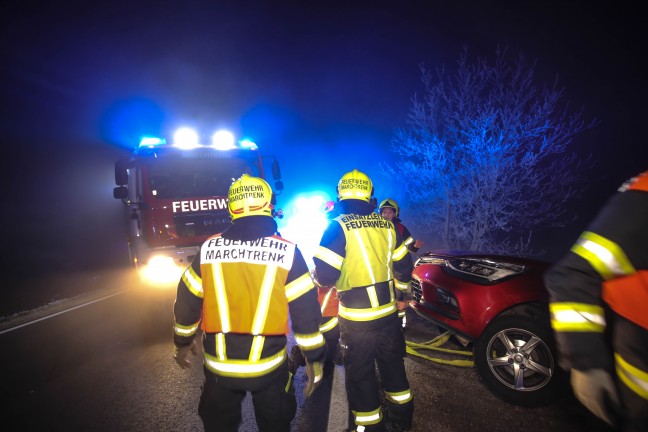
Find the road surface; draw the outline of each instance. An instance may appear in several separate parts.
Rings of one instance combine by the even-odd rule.
[[[0,321],[1,366],[4,423],[17,425],[13,431],[203,431],[197,406],[202,380],[201,356],[193,358],[193,367],[185,370],[179,368],[172,359],[173,290],[157,291],[140,286],[129,277],[112,274],[103,277],[106,283],[89,293],[58,301],[47,306]],[[609,430],[585,411],[568,395],[551,406],[533,409],[512,406],[497,399],[483,387],[473,369],[436,364],[420,358],[407,356],[405,363],[415,401],[414,431],[478,432],[499,430],[532,432],[603,431]],[[344,386],[344,368],[339,366],[310,399],[299,398],[297,414],[292,424],[292,432],[344,431],[348,415]],[[406,338],[419,342],[429,340],[438,335],[437,329],[411,314]],[[243,405],[244,419],[240,431],[256,431],[250,399],[246,398]],[[295,377],[296,392],[300,396],[306,378],[302,367]]]

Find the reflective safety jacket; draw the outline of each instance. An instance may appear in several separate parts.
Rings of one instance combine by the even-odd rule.
[[[400,234],[403,240],[403,242],[409,251],[413,253],[417,252],[419,249],[418,247],[414,246],[415,240],[412,235],[408,229],[398,218],[394,218],[393,222],[394,222],[395,227]]]
[[[208,239],[202,246],[200,252],[184,273],[179,283],[174,310],[175,317],[174,340],[177,346],[189,345],[200,325],[203,331],[204,364],[211,372],[225,377],[252,378],[266,375],[279,367],[286,358],[286,336],[289,331],[289,313],[296,341],[310,362],[322,357],[324,341],[319,326],[321,315],[313,281],[301,253],[295,245],[275,234],[276,225],[271,217],[259,216],[242,218],[229,230]]]
[[[619,378],[643,398],[648,399],[648,171],[622,185],[617,194],[612,197],[571,249],[570,253],[548,271],[545,276],[545,282],[550,294],[550,309],[563,367],[583,370],[598,368],[617,371]],[[608,346],[606,335],[612,336],[612,347]]]
[[[338,326],[338,319],[339,301],[337,297],[337,290],[333,287],[326,287],[318,286],[318,301],[320,304],[320,308],[322,315],[322,321],[320,326],[320,330],[327,338],[326,334]]]
[[[397,315],[396,298],[408,290],[411,278],[412,264],[411,258],[399,234],[392,223],[370,209],[354,213],[345,213],[342,207],[342,213],[331,222],[324,233],[314,259],[318,281],[324,285],[336,285],[340,302],[339,311],[339,318],[351,322],[364,323],[372,327],[380,327],[382,319]],[[356,200],[347,200],[339,203],[348,207]],[[399,295],[393,290],[399,289]]]

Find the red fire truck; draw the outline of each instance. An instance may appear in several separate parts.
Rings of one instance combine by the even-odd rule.
[[[115,165],[115,180],[114,197],[124,203],[130,261],[145,282],[157,285],[165,285],[175,283],[197,253],[203,241],[211,235],[222,231],[231,223],[227,207],[227,198],[229,187],[233,181],[244,173],[265,178],[265,167],[271,167],[275,196],[283,190],[279,165],[275,158],[261,156],[255,143],[247,140],[236,142],[232,134],[226,131],[218,131],[207,142],[191,129],[178,129],[170,141],[160,137],[144,137],[130,158],[118,160]]]

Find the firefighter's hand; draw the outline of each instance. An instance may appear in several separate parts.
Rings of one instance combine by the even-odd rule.
[[[419,239],[415,240],[415,241],[413,246],[418,249],[419,249],[423,246],[424,242],[421,240]]]
[[[191,364],[187,357],[190,351],[193,356],[198,355],[198,349],[197,344],[195,338],[190,344],[182,347],[175,346],[174,351],[174,358],[177,364],[182,368],[190,368]]]
[[[397,309],[400,311],[405,310],[409,307],[409,302],[413,299],[413,295],[409,292],[401,292],[400,296],[401,297],[397,299]]]
[[[575,395],[582,404],[595,415],[613,426],[617,424],[618,420],[619,406],[619,400],[616,388],[610,373],[602,369],[591,369],[584,371],[573,369],[571,371],[571,384]]]
[[[307,398],[312,395],[312,394],[322,381],[323,373],[323,361],[316,361],[312,362],[306,361],[306,373],[308,380],[303,390],[303,395]]]

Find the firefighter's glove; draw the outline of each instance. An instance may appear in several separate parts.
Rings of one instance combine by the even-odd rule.
[[[182,368],[188,368],[191,366],[191,362],[187,358],[190,351],[193,356],[196,356],[198,353],[198,349],[197,344],[195,338],[190,344],[185,346],[179,347],[175,346],[174,351],[174,358],[177,364]]]
[[[617,425],[620,404],[616,388],[611,375],[606,371],[602,369],[591,369],[584,371],[573,369],[571,371],[571,384],[575,395],[582,404],[595,415],[613,426]]]
[[[323,375],[323,361],[315,361],[311,362],[307,360],[305,369],[308,380],[303,390],[303,395],[307,398],[312,395],[312,394],[322,381]]]

